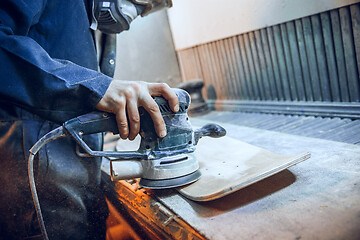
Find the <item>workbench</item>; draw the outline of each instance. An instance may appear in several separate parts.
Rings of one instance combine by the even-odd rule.
[[[142,231],[139,235],[144,238],[177,239],[360,239],[360,145],[345,143],[295,135],[221,122],[221,117],[217,116],[217,120],[227,131],[228,136],[279,154],[295,154],[303,152],[311,152],[311,158],[279,173],[220,199],[208,202],[194,202],[183,197],[175,190],[163,190],[151,191],[140,188],[135,180],[116,182],[115,187],[116,193],[108,193],[109,200],[123,212],[138,231]],[[192,124],[198,126],[214,121],[211,114],[207,117],[191,118]],[[105,161],[103,170],[107,172],[106,165]],[[351,133],[359,135],[360,131]]]

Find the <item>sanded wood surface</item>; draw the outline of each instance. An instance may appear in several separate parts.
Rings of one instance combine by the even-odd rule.
[[[223,137],[218,139],[210,138],[204,138],[200,140],[195,153],[200,166],[200,170],[202,175],[200,179],[194,183],[177,189],[185,197],[195,201],[208,201],[220,198],[268,177],[285,169],[310,157],[310,153],[302,153],[294,155],[280,155],[235,139],[230,137]]]

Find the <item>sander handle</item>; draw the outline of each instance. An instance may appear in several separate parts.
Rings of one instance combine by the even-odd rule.
[[[119,132],[117,124],[115,115],[111,113],[103,112],[99,111],[95,111],[90,113],[76,117],[76,118],[71,119],[64,123],[64,128],[72,135],[76,134],[79,135],[86,135],[96,133],[107,132],[111,132],[114,134],[118,134]]]
[[[199,129],[197,129],[194,131],[194,135],[195,145],[198,143],[199,139],[203,137],[204,136],[208,136],[214,138],[218,138],[222,137],[226,135],[226,131],[224,128],[217,124],[207,124],[205,125]]]
[[[110,113],[104,112],[96,111],[83,115],[82,115],[67,121],[63,125],[64,130],[67,134],[72,136],[77,142],[85,151],[85,152],[91,156],[106,157],[112,157],[125,160],[132,159],[148,159],[148,153],[143,153],[135,151],[125,152],[120,152],[95,151],[90,148],[85,142],[82,138],[84,134],[85,135],[104,132],[112,132],[114,135],[119,133],[115,115]]]

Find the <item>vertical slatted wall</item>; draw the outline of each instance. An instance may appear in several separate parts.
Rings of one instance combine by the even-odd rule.
[[[191,48],[178,51],[178,55],[183,81],[200,78],[205,81],[204,94],[205,98],[221,100],[253,100],[323,102],[360,102],[360,80],[359,76],[360,62],[360,3],[296,20],[201,45]],[[211,94],[211,88],[216,94]]]

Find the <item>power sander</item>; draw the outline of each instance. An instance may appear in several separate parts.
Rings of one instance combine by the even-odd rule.
[[[153,189],[163,189],[176,187],[189,184],[199,179],[201,175],[198,163],[194,154],[195,148],[200,138],[204,136],[215,137],[215,138],[225,136],[226,132],[224,128],[216,124],[208,124],[194,131],[189,120],[187,112],[191,101],[189,94],[185,91],[180,89],[173,89],[178,97],[179,103],[179,111],[175,113],[171,110],[167,100],[162,97],[155,97],[154,100],[158,105],[164,120],[168,134],[163,138],[158,138],[151,118],[144,108],[139,107],[140,121],[140,130],[141,142],[138,150],[125,152],[115,151],[93,151],[82,138],[84,135],[105,132],[119,133],[115,115],[104,112],[94,112],[83,115],[67,121],[61,126],[48,133],[39,140],[30,150],[28,169],[30,184],[36,209],[43,234],[46,240],[47,236],[41,212],[34,180],[33,163],[35,154],[46,144],[56,139],[64,137],[71,137],[75,139],[78,144],[85,153],[85,156],[106,157],[110,159],[110,167],[111,179],[114,181],[124,179],[140,178],[140,186]],[[80,155],[84,156],[84,152]]]

